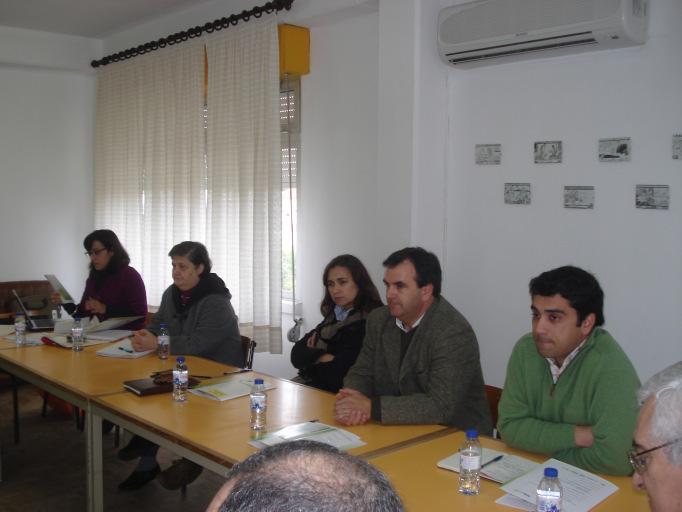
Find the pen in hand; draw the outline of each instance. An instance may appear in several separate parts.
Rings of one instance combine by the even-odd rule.
[[[481,469],[482,469],[487,466],[502,459],[504,456],[505,455],[500,455],[481,465]]]

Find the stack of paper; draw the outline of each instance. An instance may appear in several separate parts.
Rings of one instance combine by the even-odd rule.
[[[563,510],[567,512],[587,512],[609,496],[618,490],[617,486],[598,476],[589,472],[554,459],[549,459],[529,472],[502,486],[502,489],[513,496],[531,504],[535,502],[536,491],[538,484],[542,478],[545,467],[552,467],[558,469],[558,476],[563,489]],[[499,499],[498,503],[505,504],[504,497]]]
[[[100,356],[120,358],[138,358],[156,351],[154,350],[134,351],[132,347],[131,341],[128,337],[122,340],[96,352],[96,354]]]
[[[279,444],[284,442],[304,439],[316,441],[328,444],[342,450],[346,450],[362,446],[366,444],[356,435],[345,430],[317,422],[307,422],[293,425],[266,434],[258,440],[250,441],[249,444],[258,448]]]
[[[100,322],[98,318],[95,316],[91,318],[81,318],[81,324],[83,327],[83,331],[86,338],[97,332],[110,331],[141,318],[141,316],[108,318],[108,319]],[[54,330],[55,334],[70,334],[73,323],[73,318],[68,318],[57,321]]]
[[[223,401],[250,394],[252,388],[254,384],[253,379],[246,379],[240,378],[237,374],[217,379],[211,379],[189,390],[191,393],[209,398],[214,400]],[[270,382],[265,381],[264,385],[266,390],[273,389],[275,386]]]
[[[538,463],[532,461],[521,457],[494,450],[487,448],[483,448],[481,462],[483,467],[480,472],[480,476],[499,483],[505,483],[527,473],[537,467]],[[453,471],[459,472],[460,466],[459,453],[454,454],[438,462],[436,466]]]

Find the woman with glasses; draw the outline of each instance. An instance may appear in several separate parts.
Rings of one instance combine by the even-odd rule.
[[[323,273],[324,297],[319,308],[324,317],[323,321],[296,343],[291,352],[291,361],[294,367],[299,369],[299,380],[309,385],[336,393],[342,386],[344,377],[357,358],[364,338],[366,318],[371,311],[383,305],[378,292],[362,262],[354,256],[346,254],[335,257],[329,262]]]
[[[90,270],[80,304],[60,304],[70,314],[82,317],[95,316],[101,321],[114,317],[124,317],[139,316],[140,318],[122,327],[124,329],[136,330],[144,326],[147,310],[147,303],[145,286],[139,273],[129,265],[130,257],[113,231],[104,229],[94,231],[85,237],[83,244],[90,261]],[[57,304],[61,303],[59,293],[53,293],[52,301]]]

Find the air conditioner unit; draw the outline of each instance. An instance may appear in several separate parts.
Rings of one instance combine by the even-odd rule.
[[[470,67],[595,50],[609,49],[644,44],[647,37],[648,11],[648,0],[477,0],[446,8],[440,11],[438,19],[438,46],[441,57],[446,63],[459,67]]]

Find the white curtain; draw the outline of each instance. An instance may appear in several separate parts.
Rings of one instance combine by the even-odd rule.
[[[114,229],[130,254],[132,264],[143,276],[150,304],[159,304],[162,291],[171,283],[169,249],[182,240],[195,240],[206,244],[214,264],[214,271],[224,279],[233,296],[232,303],[239,317],[241,333],[255,338],[259,349],[281,354],[281,182],[279,160],[278,75],[278,45],[275,16],[230,27],[207,38],[201,38],[101,68],[98,73],[95,163],[95,227]],[[205,50],[208,56],[208,98],[205,97]]]
[[[281,353],[281,158],[279,122],[279,58],[276,20],[275,16],[231,27],[205,39],[208,64],[208,129],[207,134],[209,242],[213,250],[212,257],[239,297],[239,317],[245,333],[258,341],[269,340],[270,352]]]

